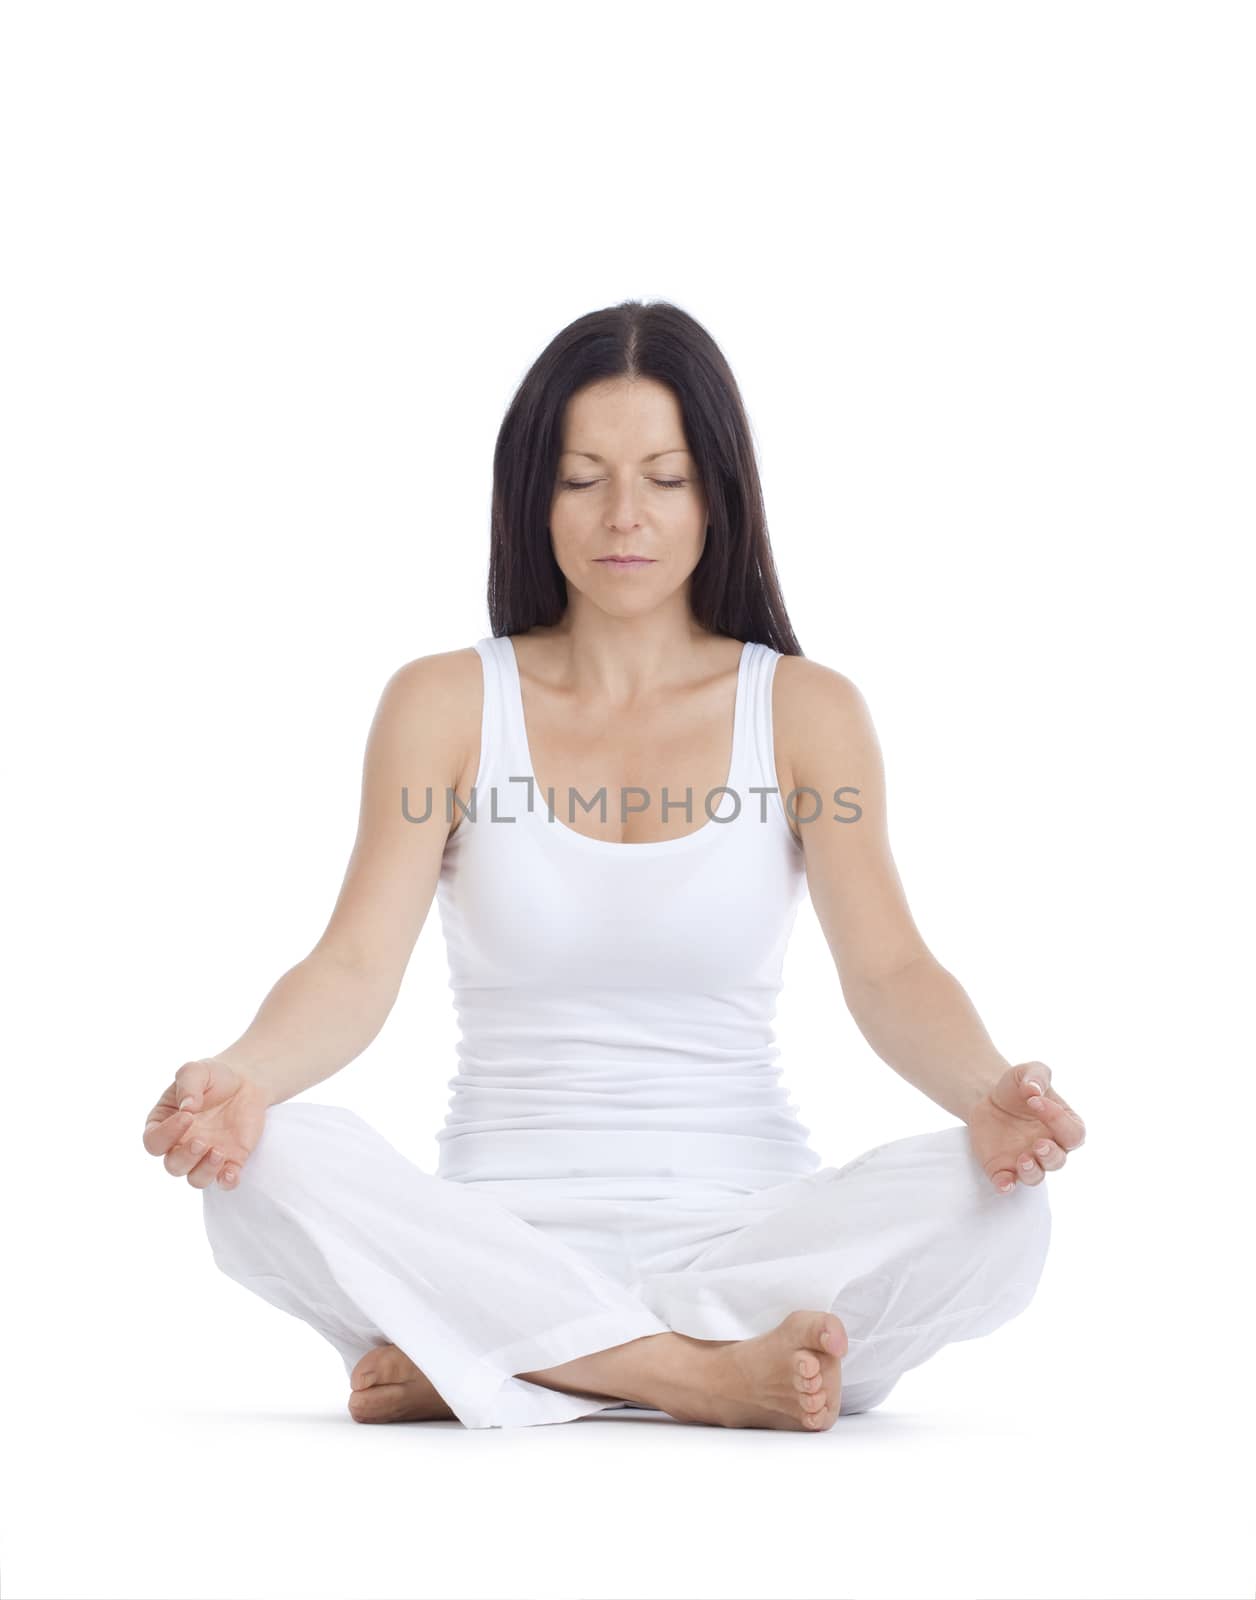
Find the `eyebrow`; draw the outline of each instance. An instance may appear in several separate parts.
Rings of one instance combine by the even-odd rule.
[[[648,462],[672,454],[689,454],[685,450],[678,448],[673,448],[652,453],[642,458],[643,462]],[[562,453],[566,455],[575,455],[584,457],[600,464],[605,464],[604,459],[595,453],[575,450],[569,450]]]

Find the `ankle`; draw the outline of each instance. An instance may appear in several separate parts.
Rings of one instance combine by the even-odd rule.
[[[713,1353],[710,1344],[668,1331],[650,1335],[547,1369],[517,1375],[527,1380],[566,1393],[593,1394],[610,1399],[628,1400],[650,1407],[660,1406],[665,1399],[702,1388]]]
[[[709,1392],[715,1382],[715,1376],[725,1359],[724,1342],[708,1341],[669,1331],[648,1341],[654,1344],[640,1370],[642,1376],[641,1385],[645,1396],[641,1402],[668,1408],[664,1402],[682,1400]]]

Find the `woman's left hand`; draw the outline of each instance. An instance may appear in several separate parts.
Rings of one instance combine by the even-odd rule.
[[[1083,1144],[1086,1132],[1082,1120],[1050,1086],[1051,1070],[1044,1062],[1032,1061],[1011,1067],[1002,1075],[989,1094],[975,1104],[967,1118],[972,1147],[985,1172],[999,1192],[1009,1192],[1017,1179],[1032,1186],[1042,1182],[1046,1173],[1063,1167],[1067,1154]]]

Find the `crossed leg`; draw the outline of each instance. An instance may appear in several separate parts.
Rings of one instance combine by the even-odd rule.
[[[846,1350],[845,1330],[836,1314],[798,1310],[787,1315],[774,1330],[742,1341],[710,1341],[670,1332],[646,1336],[546,1370],[521,1374],[525,1380],[571,1395],[597,1394],[616,1404],[625,1401],[666,1412],[680,1421],[735,1427],[823,1431],[838,1417],[841,1392],[841,1354]],[[350,1413],[361,1422],[446,1419],[454,1415],[429,1379],[403,1351],[389,1344],[364,1356],[351,1373]]]
[[[712,1328],[749,1338],[765,1326],[775,1304],[824,1306],[841,1319],[849,1342],[842,1369],[842,1414],[868,1410],[886,1398],[902,1375],[949,1343],[985,1336],[1028,1308],[1039,1282],[1049,1247],[1052,1220],[1045,1182],[997,1193],[972,1152],[966,1126],[957,1125],[875,1146],[840,1168],[827,1169],[782,1192],[786,1201],[708,1247],[678,1270],[643,1275],[638,1298],[678,1332]]]
[[[633,1401],[691,1420],[737,1426],[830,1427],[837,1414],[878,1404],[903,1372],[944,1343],[989,1331],[1028,1303],[1046,1247],[1047,1214],[1043,1189],[984,1194],[961,1127],[881,1146],[822,1178],[796,1205],[760,1218],[699,1256],[688,1273],[647,1276],[634,1292],[482,1192],[423,1173],[352,1111],[287,1101],[269,1110],[266,1127],[235,1191],[203,1190],[207,1232],[217,1265],[249,1289],[312,1326],[339,1350],[353,1385],[349,1412],[360,1420],[399,1420],[402,1415],[452,1416],[471,1427],[563,1421]],[[715,1340],[684,1332],[686,1295],[696,1289],[708,1304],[722,1296],[736,1338]],[[802,1309],[763,1314],[774,1276]]]

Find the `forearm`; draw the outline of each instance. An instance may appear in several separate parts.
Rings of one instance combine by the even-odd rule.
[[[381,1029],[395,1001],[398,986],[353,969],[317,948],[279,979],[263,1002],[249,1028],[237,1041],[214,1056],[262,1085],[272,1105],[286,1100],[333,1075],[364,1051]]]
[[[933,1101],[965,1122],[973,1105],[987,1094],[1011,1064],[997,1051],[971,1001],[957,979],[931,956],[922,957],[893,975],[875,983],[845,988],[847,1004],[860,1030],[878,1056]]]

